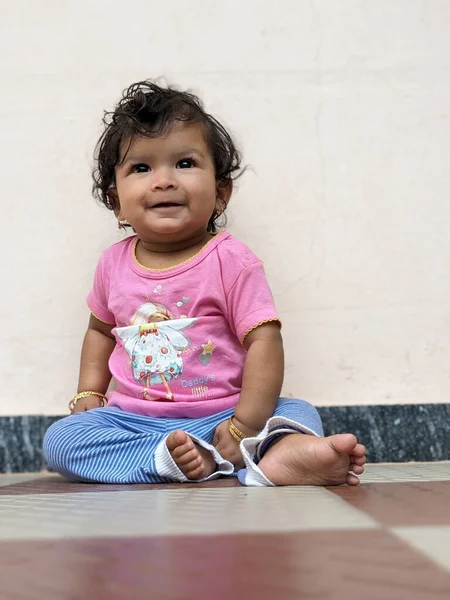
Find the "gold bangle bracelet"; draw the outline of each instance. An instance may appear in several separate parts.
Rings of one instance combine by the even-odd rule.
[[[249,436],[247,436],[234,425],[232,421],[232,417],[229,418],[228,425],[229,431],[232,436],[236,441],[240,443],[242,440],[247,438]]]
[[[107,403],[107,398],[104,394],[97,392],[88,390],[90,391],[85,391],[78,393],[70,400],[69,405],[69,409],[72,411],[75,406],[80,399],[91,396],[95,396],[101,398],[101,406],[104,407]]]

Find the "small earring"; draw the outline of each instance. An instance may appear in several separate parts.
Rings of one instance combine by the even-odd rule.
[[[118,219],[118,230],[127,228],[125,227],[128,226],[129,226],[129,224],[127,220],[122,220]]]

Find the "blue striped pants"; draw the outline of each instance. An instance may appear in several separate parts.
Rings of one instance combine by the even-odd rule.
[[[211,416],[194,419],[178,419],[156,418],[125,412],[115,407],[105,407],[71,415],[56,422],[47,431],[44,438],[44,456],[49,467],[53,470],[74,481],[109,483],[148,483],[181,482],[188,481],[173,460],[166,446],[166,439],[171,432],[180,429],[185,431],[197,443],[211,452],[217,464],[217,470],[203,481],[226,475],[236,475],[233,465],[222,458],[212,444],[213,436],[217,425],[232,416],[233,408]],[[272,442],[285,433],[299,433],[322,436],[323,432],[319,414],[313,406],[305,401],[281,398],[272,416],[259,436],[242,440],[240,447],[246,467],[237,473],[240,482],[245,485],[268,486],[273,485],[258,467],[259,460]]]

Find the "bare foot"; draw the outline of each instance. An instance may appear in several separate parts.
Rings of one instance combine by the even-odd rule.
[[[216,464],[214,459],[210,452],[198,445],[182,430],[178,430],[171,433],[167,439],[167,446],[172,457],[179,468],[186,477],[191,480],[197,480],[202,479],[212,474],[216,469]]]
[[[319,437],[303,434],[287,434],[269,448],[258,465],[261,470],[271,482],[277,485],[337,485],[345,483],[352,485],[359,485],[359,476],[363,473],[366,460],[366,450],[364,446],[358,443],[356,437],[351,434],[338,434],[327,437]]]

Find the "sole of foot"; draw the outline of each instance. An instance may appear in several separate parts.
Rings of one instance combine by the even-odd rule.
[[[271,446],[261,460],[258,466],[268,479],[276,485],[314,485],[318,486],[347,484],[355,486],[359,484],[359,477],[364,471],[364,466],[366,462],[366,448],[351,434],[338,434],[327,437],[318,437],[302,434],[287,434]]]
[[[182,472],[188,479],[193,481],[202,479],[212,474],[216,469],[216,463],[210,452],[198,445],[191,439],[187,433],[181,430],[173,431],[168,437],[166,444],[171,455],[174,461]]]

